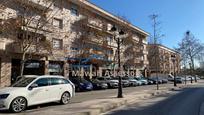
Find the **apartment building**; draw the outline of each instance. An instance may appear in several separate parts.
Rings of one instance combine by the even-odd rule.
[[[155,74],[156,73],[160,75],[164,75],[173,74],[174,72],[174,67],[176,73],[179,73],[181,69],[180,60],[181,62],[181,57],[179,53],[174,50],[160,44],[148,44],[148,52],[149,68],[148,72],[154,76]]]
[[[117,55],[117,45],[113,38],[114,34],[110,31],[113,26],[116,26],[118,30],[122,30],[127,33],[130,34],[135,44],[130,47],[124,46],[127,48],[131,48],[134,53],[130,53],[127,55],[121,54],[123,66],[128,69],[137,71],[142,70],[148,66],[147,55],[147,39],[148,33],[139,28],[108,12],[85,0],[58,0],[54,2],[39,0],[17,0],[12,2],[12,4],[8,4],[10,0],[4,0],[7,2],[1,2],[0,20],[2,25],[4,25],[6,21],[13,21],[13,27],[15,27],[15,23],[19,24],[17,19],[24,19],[23,23],[29,22],[17,28],[18,30],[14,37],[10,38],[4,34],[6,31],[2,31],[0,35],[1,39],[0,44],[0,60],[1,64],[0,85],[3,86],[8,85],[15,81],[16,77],[20,74],[20,68],[22,56],[22,49],[17,42],[23,42],[22,38],[25,34],[27,39],[35,39],[33,43],[29,47],[25,55],[25,63],[24,74],[58,74],[67,76],[71,76],[74,70],[86,71],[98,73],[103,73],[104,70],[110,70],[117,67]],[[38,44],[46,41],[48,41],[51,48],[47,48],[52,51],[47,51],[43,46],[43,48]],[[10,29],[9,32],[14,30]],[[92,77],[93,75],[88,75]],[[34,28],[38,27],[38,29]]]

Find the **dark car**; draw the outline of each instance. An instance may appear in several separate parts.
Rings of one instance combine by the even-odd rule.
[[[92,86],[93,84],[93,89],[97,90],[100,89],[107,89],[108,88],[108,84],[105,82],[101,81],[97,79],[93,79],[92,81],[91,79]]]
[[[154,84],[154,81],[150,79],[147,79],[148,83],[148,85],[150,85]]]
[[[183,79],[180,77],[176,77],[176,83],[183,83]]]
[[[75,78],[71,78],[69,79],[73,82],[71,83],[74,83],[75,87],[75,90],[78,91],[89,91],[93,89],[93,87],[92,83],[84,79],[85,78],[73,77]]]
[[[147,79],[153,81],[153,84],[158,84],[156,83],[161,84],[162,84],[162,80],[159,78],[155,77],[153,78],[149,78]]]

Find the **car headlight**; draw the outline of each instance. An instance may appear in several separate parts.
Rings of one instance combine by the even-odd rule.
[[[9,95],[10,94],[0,94],[0,99],[6,99]]]

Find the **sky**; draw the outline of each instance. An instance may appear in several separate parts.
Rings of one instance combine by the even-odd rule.
[[[164,34],[164,37],[161,38],[162,44],[170,48],[175,48],[184,36],[184,33],[188,30],[190,30],[193,35],[198,39],[200,39],[204,44],[204,0],[88,0],[92,3],[115,15],[125,16],[132,24],[140,28],[149,33],[153,33],[152,22],[149,17],[150,15],[154,14],[158,14],[159,16],[157,20],[162,24],[159,25],[160,30],[159,30],[161,34]]]

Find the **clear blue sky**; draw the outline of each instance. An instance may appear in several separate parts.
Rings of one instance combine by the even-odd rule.
[[[159,19],[158,19],[161,23],[161,33],[166,35],[162,39],[162,43],[168,47],[172,48],[176,46],[177,46],[178,42],[184,37],[184,33],[188,30],[189,30],[193,33],[196,38],[202,40],[200,41],[204,42],[204,0],[90,0],[90,3],[91,2],[115,15],[122,15],[126,17],[130,20],[133,25],[137,26],[150,33],[153,33],[153,30],[151,26],[152,23],[148,16],[154,13],[160,15]]]

